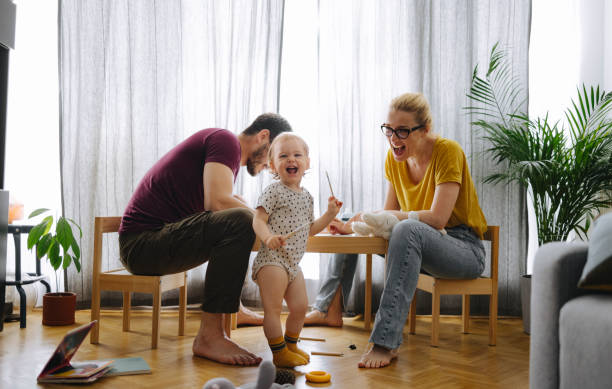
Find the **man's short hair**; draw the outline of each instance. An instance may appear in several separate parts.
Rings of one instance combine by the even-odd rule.
[[[263,129],[268,129],[270,133],[269,140],[271,143],[276,136],[283,132],[291,132],[292,129],[289,123],[285,118],[278,114],[274,113],[265,113],[258,116],[249,127],[244,130],[242,134],[249,135],[254,135],[258,133]]]

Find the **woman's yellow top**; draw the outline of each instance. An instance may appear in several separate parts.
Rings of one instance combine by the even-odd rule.
[[[429,210],[432,205],[436,186],[448,182],[455,182],[461,185],[457,200],[446,227],[453,227],[464,224],[472,228],[475,233],[482,239],[487,229],[487,223],[479,204],[477,194],[469,170],[466,157],[460,145],[456,141],[438,137],[435,142],[430,163],[421,182],[415,184],[409,176],[407,162],[399,162],[394,159],[391,149],[388,151],[385,163],[385,176],[393,186],[402,211],[406,212],[410,211]]]

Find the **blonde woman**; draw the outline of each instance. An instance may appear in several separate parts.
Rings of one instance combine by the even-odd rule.
[[[406,93],[392,100],[387,119],[381,126],[382,134],[388,139],[389,145],[385,163],[385,176],[389,184],[383,210],[399,220],[391,230],[387,260],[386,279],[370,340],[373,346],[362,358],[358,365],[363,368],[377,368],[387,366],[397,355],[396,351],[402,342],[402,332],[421,270],[440,278],[476,278],[484,271],[485,253],[481,240],[487,227],[469,171],[465,155],[459,144],[434,133],[429,105],[422,94]],[[306,316],[305,324],[341,326],[343,296],[347,297],[355,269],[356,255],[335,255],[329,266],[329,278],[323,282],[313,311]],[[352,223],[363,219],[358,214],[346,223],[335,221],[329,226],[332,233],[349,234],[353,232]]]

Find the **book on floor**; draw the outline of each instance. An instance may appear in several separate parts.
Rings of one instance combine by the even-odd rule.
[[[37,382],[56,382],[87,383],[92,382],[103,375],[109,370],[113,360],[94,361],[70,362],[81,344],[91,329],[96,324],[96,320],[68,332],[56,348],[51,357],[40,373],[37,378]]]
[[[105,377],[112,376],[126,375],[139,374],[151,374],[151,369],[145,360],[141,357],[131,357],[129,358],[120,358],[114,359],[108,370],[104,375]]]

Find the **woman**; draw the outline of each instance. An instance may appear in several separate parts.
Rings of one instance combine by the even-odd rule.
[[[396,356],[396,350],[402,342],[402,332],[421,270],[440,278],[477,278],[485,268],[485,251],[481,240],[487,227],[468,168],[465,154],[457,142],[440,137],[432,132],[432,119],[428,103],[422,94],[407,93],[392,100],[387,121],[381,128],[390,145],[385,164],[385,176],[389,183],[384,208],[401,220],[392,229],[387,257],[386,280],[370,339],[374,345],[361,359],[358,367],[375,368],[387,366]],[[347,297],[355,268],[356,255],[337,255],[330,265],[330,279],[324,282],[313,311],[306,317],[306,324],[342,325],[342,294]],[[359,213],[346,223],[335,221],[330,226],[331,233],[352,234],[352,223],[361,219]]]

